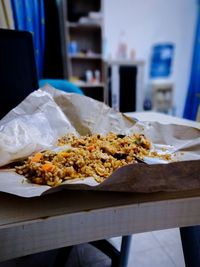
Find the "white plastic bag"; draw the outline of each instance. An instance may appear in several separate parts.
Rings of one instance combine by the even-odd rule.
[[[51,95],[41,90],[37,90],[31,94],[20,104],[6,115],[0,122],[0,167],[15,160],[28,156],[34,152],[52,147],[60,136],[64,135],[68,132],[72,133],[76,133],[76,131],[64,114],[54,101]]]

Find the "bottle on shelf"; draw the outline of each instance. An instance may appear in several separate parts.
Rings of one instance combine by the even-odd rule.
[[[117,52],[117,59],[122,60],[128,59],[127,58],[127,43],[125,41],[125,31],[121,31],[119,38],[119,40]]]

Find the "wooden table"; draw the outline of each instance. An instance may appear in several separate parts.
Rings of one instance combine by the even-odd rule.
[[[0,195],[0,240],[1,244],[0,253],[0,261],[61,247],[117,236],[122,236],[142,232],[184,226],[200,224],[200,190],[187,192],[171,193],[139,194],[125,193],[64,191],[36,198],[28,199],[2,193]],[[157,120],[163,123],[168,123],[173,122],[177,124],[183,124],[193,126],[200,128],[200,123],[197,123],[151,112],[145,113],[133,113],[128,114],[141,120]]]

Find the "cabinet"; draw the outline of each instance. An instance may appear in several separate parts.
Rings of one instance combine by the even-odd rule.
[[[106,65],[107,73],[108,90],[107,99],[108,104],[115,109],[121,112],[127,112],[142,111],[143,109],[144,92],[143,87],[143,79],[144,65],[144,61],[140,60],[141,61],[120,61],[114,60],[116,61],[108,61]]]
[[[81,88],[86,95],[101,101],[105,101],[105,77],[104,68],[102,40],[103,36],[102,9],[102,2],[99,0],[63,0],[62,4],[63,24],[63,28],[64,32],[63,37],[63,56],[65,68],[65,78]]]

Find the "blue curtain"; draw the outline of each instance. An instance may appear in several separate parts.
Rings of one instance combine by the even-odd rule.
[[[198,97],[200,93],[200,0],[198,0],[198,16],[196,34],[195,40],[193,57],[191,74],[188,92],[185,105],[184,113],[183,117],[187,119],[195,120],[196,118],[198,107],[200,102],[200,98]]]
[[[44,51],[45,37],[45,23],[44,4],[44,0],[12,0],[12,6],[15,24],[15,29],[20,30],[25,30],[30,32],[33,34],[33,38],[35,51],[35,56],[38,74],[38,78],[42,78],[43,68]]]

